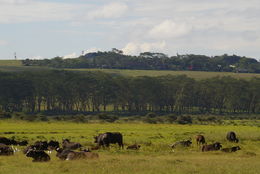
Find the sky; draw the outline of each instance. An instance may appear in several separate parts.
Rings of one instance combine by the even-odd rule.
[[[260,0],[0,0],[0,59],[14,59],[15,51],[18,59],[32,58],[30,59],[52,58],[57,56],[61,56],[65,58],[71,58],[76,57],[84,53],[99,51],[108,51],[114,48],[121,49],[127,55],[137,55],[141,52],[161,52],[171,56],[178,54],[201,54],[211,56],[227,54],[251,57],[260,60]]]

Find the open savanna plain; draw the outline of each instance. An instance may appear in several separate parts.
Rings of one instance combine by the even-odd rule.
[[[72,141],[81,143],[86,147],[94,146],[93,137],[99,133],[110,131],[117,131],[123,134],[125,146],[136,143],[142,145],[139,151],[120,149],[115,145],[108,149],[103,149],[96,151],[99,155],[99,159],[89,160],[61,161],[55,156],[56,152],[51,153],[51,161],[43,163],[32,162],[32,158],[28,158],[21,152],[16,152],[14,156],[0,156],[0,174],[26,174],[30,173],[41,174],[57,174],[61,173],[78,174],[88,174],[92,173],[99,174],[131,174],[135,173],[150,174],[166,174],[170,173],[179,174],[190,174],[194,173],[203,174],[259,174],[260,168],[260,130],[259,121],[253,121],[255,126],[250,126],[238,124],[236,126],[232,125],[189,125],[167,124],[122,123],[83,123],[61,122],[29,122],[9,120],[0,121],[0,136],[11,137],[22,140],[25,139],[32,143],[38,140],[57,140],[60,142],[64,138],[68,138]],[[208,144],[218,141],[222,143],[223,147],[230,147],[239,145],[242,149],[234,153],[225,153],[220,151],[210,152],[201,152],[195,141],[194,137],[199,134],[203,134]],[[173,151],[169,146],[176,141],[192,138],[193,145],[188,148],[177,148]],[[234,143],[230,143],[225,139],[227,131],[235,131],[240,141],[238,144]]]
[[[0,71],[7,72],[11,72],[32,71],[53,70],[65,70],[70,71],[81,72],[82,73],[91,71],[92,72],[99,72],[108,73],[114,75],[131,76],[129,77],[147,76],[154,77],[158,76],[173,75],[177,76],[180,75],[185,75],[188,77],[193,78],[197,80],[210,78],[220,76],[218,77],[229,76],[238,79],[250,79],[254,77],[256,77],[260,78],[260,74],[252,73],[245,73],[223,72],[216,72],[194,71],[182,71],[160,70],[139,70],[117,69],[83,69],[85,68],[79,69],[68,69],[70,68],[62,69],[58,68],[60,69],[40,66],[42,67],[36,66],[23,66],[21,60],[0,60]]]

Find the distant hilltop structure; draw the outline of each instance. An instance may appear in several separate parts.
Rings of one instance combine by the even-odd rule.
[[[14,59],[17,60],[17,56],[15,51],[14,54]]]

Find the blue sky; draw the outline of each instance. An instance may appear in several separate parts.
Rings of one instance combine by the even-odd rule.
[[[103,51],[107,51],[113,48],[122,49],[125,54],[137,55],[141,52],[149,51],[154,52],[162,52],[168,54],[169,56],[178,54],[203,54],[211,56],[216,55],[220,55],[225,53],[251,57],[260,59],[260,0],[219,0],[217,1],[209,0],[103,0],[0,0],[0,59],[12,59],[15,51],[19,59],[30,58],[51,58],[57,56],[62,56],[66,58],[79,56],[83,50],[85,53],[98,50]]]

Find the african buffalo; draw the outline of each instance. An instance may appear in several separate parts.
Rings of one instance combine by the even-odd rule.
[[[222,146],[221,143],[217,142],[209,145],[203,145],[202,149],[203,153],[205,151],[212,151],[221,150],[219,149],[223,147]]]
[[[105,132],[107,133],[99,134],[99,135],[94,137],[95,141],[98,145],[98,146],[109,147],[110,144],[116,144],[116,142],[119,146],[119,147],[123,148],[123,137],[121,133],[117,132]]]
[[[26,154],[27,157],[31,157],[33,158],[33,162],[45,162],[50,161],[50,156],[42,150],[37,150],[29,149]]]
[[[229,148],[225,148],[221,149],[221,151],[226,152],[235,152],[239,150],[240,150],[242,149],[238,146],[236,146]]]
[[[6,145],[1,143],[0,146],[0,156],[3,155],[10,156],[8,155],[13,155],[14,154],[14,150],[10,147]]]
[[[228,132],[226,137],[228,141],[233,142],[234,142],[238,143],[239,141],[236,137],[236,136],[235,132],[231,131],[229,132]]]
[[[74,150],[79,148],[83,146],[79,143],[74,142],[70,142],[70,140],[66,139],[64,139],[62,143],[62,145],[63,149],[67,149]]]
[[[14,140],[6,138],[7,137],[0,137],[0,142],[1,144],[10,145],[16,145],[16,142]]]
[[[135,144],[127,146],[127,149],[137,150],[142,146]]]
[[[92,159],[97,158],[100,156],[96,153],[90,152],[83,152],[85,151],[77,152],[72,151],[68,153],[67,156],[66,160],[70,160],[85,159]]]
[[[205,144],[205,137],[202,135],[197,135],[196,138],[197,145]]]
[[[60,145],[58,141],[56,141],[50,140],[48,143],[48,150],[54,150],[58,148],[59,148]]]
[[[175,143],[170,146],[173,148],[174,148],[179,145],[180,145],[184,147],[188,147],[192,144],[191,140],[183,140],[185,141],[180,141]]]
[[[56,150],[57,152],[56,157],[60,158],[62,160],[66,160],[67,159],[67,155],[71,152],[73,152],[69,149],[57,148]]]

